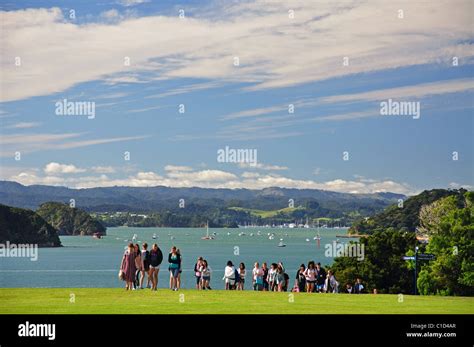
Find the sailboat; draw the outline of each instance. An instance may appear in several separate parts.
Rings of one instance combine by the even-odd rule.
[[[209,235],[209,228],[208,223],[207,221],[206,228],[206,236],[201,237],[201,239],[206,240],[213,240],[214,238],[214,237]]]
[[[320,248],[320,244],[321,238],[319,228],[319,219],[318,222],[318,232],[317,236],[313,237],[315,238],[313,239],[317,241],[317,247]]]
[[[278,247],[286,247],[286,244],[283,243],[283,239],[280,239],[280,241],[278,245]]]

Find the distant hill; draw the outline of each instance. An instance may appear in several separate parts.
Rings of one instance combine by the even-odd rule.
[[[201,227],[208,222],[211,227],[234,227],[245,224],[275,224],[311,221],[320,218],[327,218],[341,225],[349,225],[358,218],[373,215],[400,199],[405,199],[404,195],[392,193],[358,194],[341,193],[314,189],[292,189],[273,187],[259,190],[241,189],[175,188],[161,186],[151,187],[111,187],[80,189],[72,189],[64,187],[37,185],[26,186],[10,181],[0,181],[0,203],[22,208],[37,209],[41,204],[52,201],[69,204],[73,198],[77,207],[93,214],[106,226],[117,226],[121,225],[136,226]],[[147,214],[149,218],[133,217],[133,213]],[[269,213],[255,213],[251,211],[269,211]],[[184,201],[185,207],[178,206],[180,201]],[[122,212],[126,215],[114,215],[115,212]]]
[[[377,231],[383,231],[389,228],[394,228],[398,230],[405,230],[413,232],[420,226],[420,221],[419,217],[421,208],[447,196],[458,196],[461,200],[466,190],[464,189],[455,190],[437,189],[423,191],[418,195],[410,197],[403,202],[403,207],[399,207],[397,203],[388,207],[384,211],[366,219],[363,218],[353,223],[349,231],[350,233],[361,234],[371,234]]]
[[[62,245],[55,229],[40,216],[33,211],[24,209],[11,207],[0,204],[0,243],[4,243],[7,241],[18,244],[37,244],[41,247],[57,247]]]
[[[72,208],[68,205],[56,202],[48,202],[41,205],[36,212],[40,216],[54,227],[57,231],[59,235],[92,235],[95,233],[99,233],[105,236],[106,229],[100,222],[94,219],[86,212],[76,208]]]
[[[78,189],[72,189],[64,187],[37,185],[25,186],[15,182],[7,181],[0,181],[0,202],[12,206],[34,209],[38,208],[40,204],[50,201],[69,203],[70,199],[74,199],[77,207],[90,209],[96,211],[100,208],[111,209],[115,206],[135,211],[142,211],[176,207],[179,199],[185,199],[186,203],[192,203],[213,206],[222,206],[222,202],[227,206],[269,210],[287,207],[289,199],[294,199],[299,205],[302,201],[315,200],[321,205],[335,203],[343,205],[357,204],[362,206],[366,205],[380,208],[394,202],[400,198],[405,198],[404,195],[391,193],[357,194],[342,193],[312,189],[302,189],[268,188],[260,190],[240,189],[181,188],[173,188],[160,186],[152,187],[113,187]]]

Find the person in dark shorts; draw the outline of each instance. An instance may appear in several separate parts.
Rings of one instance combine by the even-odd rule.
[[[304,273],[306,269],[305,265],[303,264],[301,264],[299,269],[297,271],[295,281],[295,287],[297,287],[299,292],[304,292],[306,288],[306,279]]]
[[[238,270],[238,276],[239,280],[237,284],[237,290],[244,290],[246,274],[245,264],[244,263],[240,263]]]
[[[133,289],[136,290],[136,289],[140,289],[140,275],[142,271],[142,264],[140,246],[137,244],[134,245],[135,257],[135,265],[136,269],[135,278],[133,285]]]
[[[315,291],[318,292],[323,292],[325,282],[326,278],[326,272],[319,262],[316,265],[316,282]]]
[[[268,291],[269,289],[268,274],[269,270],[266,262],[263,262],[262,265],[262,269],[264,274],[263,277],[263,291]]]

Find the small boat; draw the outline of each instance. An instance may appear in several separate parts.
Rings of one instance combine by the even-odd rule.
[[[278,247],[286,247],[286,244],[283,243],[283,241],[280,241],[278,245]]]
[[[209,228],[208,223],[207,221],[206,228],[206,236],[201,237],[202,240],[213,240],[214,238],[214,237],[209,235]]]
[[[229,236],[232,234],[229,232],[226,234]]]
[[[98,232],[94,233],[93,233],[92,237],[96,239],[101,239],[102,237],[100,233]]]
[[[306,238],[306,242],[310,242],[310,239],[308,238]]]
[[[249,236],[253,236],[255,234],[252,233],[251,232]]]
[[[157,237],[156,233],[154,233],[152,237],[154,239],[158,238]]]

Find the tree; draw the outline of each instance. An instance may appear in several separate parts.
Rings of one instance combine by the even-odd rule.
[[[407,263],[402,258],[410,249],[414,249],[417,242],[415,234],[411,232],[401,232],[398,230],[391,228],[385,231],[376,231],[371,235],[366,238],[361,238],[359,242],[364,246],[364,259],[359,262],[356,258],[342,257],[336,258],[334,263],[331,268],[335,273],[340,283],[344,284],[348,282],[353,283],[355,278],[359,277],[366,283],[366,287],[370,292],[377,288],[379,293],[390,293],[394,294],[403,293],[412,293],[414,288],[413,277],[413,269],[409,268]]]
[[[462,199],[452,196],[441,199],[424,208],[423,215],[420,211],[420,220],[422,224],[429,227],[430,240],[427,246],[427,251],[436,255],[436,259],[423,266],[417,284],[420,293],[427,294],[454,295],[473,295],[474,281],[474,242],[473,238],[474,232],[474,192],[465,192]]]

